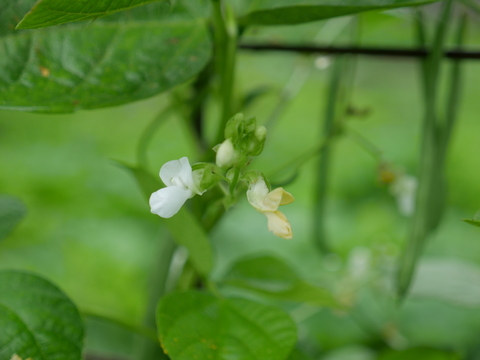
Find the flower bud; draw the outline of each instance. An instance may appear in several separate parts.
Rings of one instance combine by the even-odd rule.
[[[265,140],[266,139],[267,131],[266,127],[264,126],[260,126],[255,129],[255,135],[257,139],[261,142]]]
[[[235,150],[232,141],[229,139],[227,139],[218,147],[216,157],[216,163],[218,167],[230,167],[234,164],[238,157],[237,151]]]

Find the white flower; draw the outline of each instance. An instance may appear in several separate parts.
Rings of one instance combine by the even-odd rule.
[[[204,192],[200,192],[195,184],[191,167],[187,157],[184,157],[178,160],[173,160],[164,164],[160,170],[159,174],[166,187],[154,192],[151,196],[149,202],[151,208],[151,212],[165,218],[170,218],[178,212],[187,199],[191,198],[196,194],[200,195]]]
[[[247,197],[249,202],[257,211],[266,215],[268,222],[268,229],[274,233],[277,236],[287,239],[291,239],[293,236],[290,224],[284,214],[277,210],[279,206],[292,203],[294,200],[293,196],[282,188],[277,188],[270,192],[263,178],[259,178],[256,182],[251,184],[247,193]]]
[[[418,184],[416,177],[409,175],[403,174],[394,180],[390,187],[390,192],[396,197],[397,205],[400,213],[405,216],[410,216],[414,213],[415,207],[415,201]]]
[[[236,160],[238,156],[236,151],[234,148],[232,141],[230,139],[226,139],[223,143],[221,143],[217,150],[216,159],[216,163],[218,167],[231,167],[234,163]]]

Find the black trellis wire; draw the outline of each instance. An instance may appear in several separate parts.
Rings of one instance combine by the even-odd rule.
[[[333,47],[329,46],[324,47],[310,44],[296,45],[264,44],[251,44],[245,43],[239,45],[239,48],[244,50],[261,51],[270,51],[293,52],[309,54],[353,54],[373,56],[398,57],[412,57],[423,58],[428,56],[429,51],[425,49],[412,49],[390,48],[363,47],[347,46],[340,47],[336,46]],[[480,59],[480,51],[451,50],[444,52],[444,57],[452,59]]]

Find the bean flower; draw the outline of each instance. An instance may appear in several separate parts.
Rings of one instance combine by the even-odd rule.
[[[195,183],[192,168],[186,156],[180,159],[170,161],[164,164],[160,170],[159,176],[166,186],[166,187],[154,192],[149,199],[149,203],[151,208],[151,212],[163,218],[170,218],[176,214],[187,200],[197,194],[201,195],[203,192],[200,191]]]
[[[292,203],[294,200],[293,196],[282,188],[277,188],[272,191],[269,190],[263,178],[259,178],[258,180],[250,184],[249,189],[247,192],[247,198],[250,204],[259,212],[265,215],[268,220],[268,229],[275,235],[287,239],[291,239],[293,236],[290,223],[282,212],[278,211],[278,206],[285,205]]]

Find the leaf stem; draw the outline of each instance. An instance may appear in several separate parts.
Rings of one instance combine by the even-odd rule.
[[[214,37],[215,43],[215,61],[216,71],[220,77],[221,115],[215,140],[215,144],[222,142],[223,138],[224,130],[227,121],[232,116],[234,111],[233,100],[234,86],[235,68],[237,48],[237,26],[232,8],[229,3],[219,0],[212,0],[213,10],[213,20],[215,31]]]

